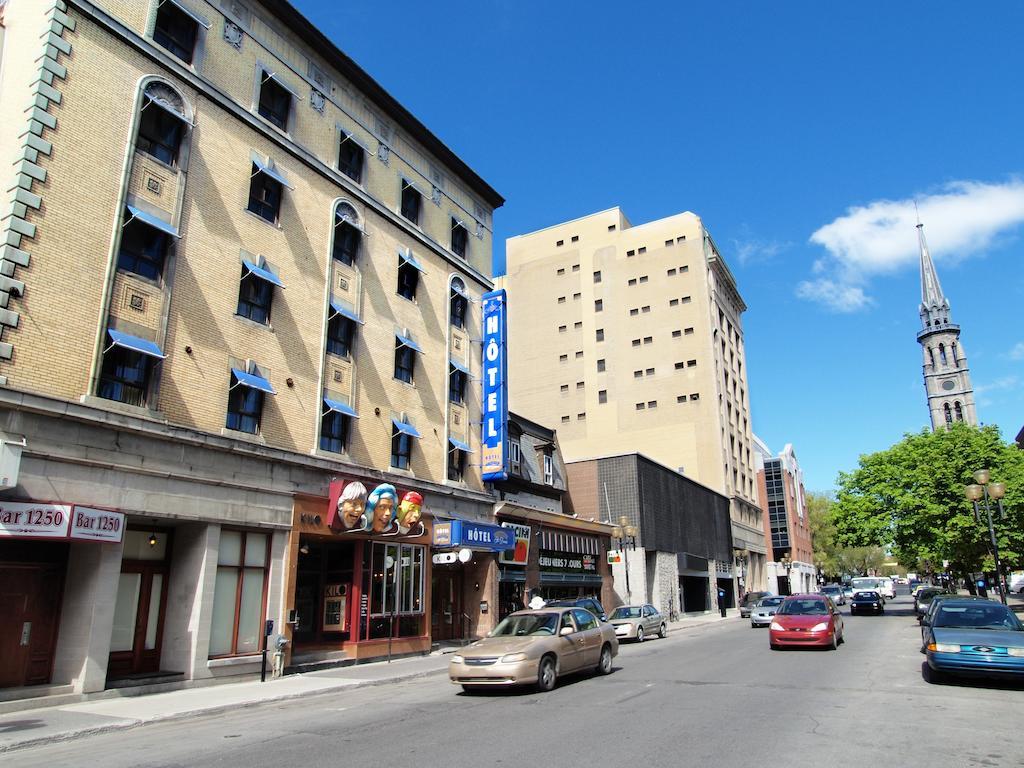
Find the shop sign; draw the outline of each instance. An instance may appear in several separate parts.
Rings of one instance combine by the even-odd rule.
[[[502,527],[509,529],[515,538],[513,549],[501,552],[499,556],[499,563],[509,565],[518,565],[525,566],[528,562],[531,533],[531,526],[514,523],[503,522]]]
[[[125,526],[125,514],[114,511],[75,505],[73,512],[70,534],[70,539],[87,540],[111,543],[119,543],[122,539]]]
[[[0,507],[0,537],[52,539],[67,539],[71,520],[71,505],[59,504],[44,504],[25,502],[1,502]]]
[[[424,535],[425,529],[421,520],[423,499],[422,495],[414,490],[406,492],[399,503],[399,493],[395,486],[385,483],[379,485],[368,493],[362,482],[335,480],[330,483],[326,523],[335,533],[350,534],[371,534],[377,536],[412,538]]]
[[[328,631],[342,632],[346,630],[347,584],[327,584],[324,591],[323,630]]]
[[[514,533],[508,529],[501,526],[460,520],[435,523],[433,530],[433,542],[434,546],[458,547],[495,552],[503,552],[513,549],[515,545]]]
[[[507,480],[508,474],[507,426],[508,422],[506,325],[507,321],[506,292],[502,289],[485,293],[481,298],[483,311],[482,364],[483,377],[482,390],[483,397],[481,450],[482,460],[482,480],[491,482]]]
[[[580,554],[547,550],[541,550],[539,561],[539,565],[542,570],[581,573],[597,573],[597,561],[595,556],[591,554]]]
[[[617,564],[622,562],[623,560],[621,551],[615,550],[609,550],[607,553],[607,562],[610,564]]]

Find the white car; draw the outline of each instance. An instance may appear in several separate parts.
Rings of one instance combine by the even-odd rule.
[[[885,599],[885,594],[883,594],[882,577],[858,577],[851,580],[851,585],[854,595],[860,592],[879,592]]]
[[[1009,583],[1009,591],[1012,593],[1019,593],[1024,594],[1024,573],[1016,573],[1011,575]]]
[[[884,599],[895,599],[895,588],[893,579],[888,577],[880,577],[879,580],[881,583],[880,591]]]

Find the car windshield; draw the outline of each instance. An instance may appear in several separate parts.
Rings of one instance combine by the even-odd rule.
[[[856,578],[851,581],[852,586],[855,590],[872,589],[877,589],[880,585],[880,581],[875,578]]]
[[[860,592],[855,596],[855,600],[860,601],[867,601],[880,599],[878,593],[873,591],[867,592]]]
[[[791,599],[785,601],[778,610],[778,615],[825,615],[829,613],[827,606],[823,600],[811,599]]]
[[[822,588],[823,594],[836,594],[841,591],[839,587],[829,586]]]
[[[611,616],[611,619],[641,618],[641,610],[639,607],[621,606],[614,610]]]
[[[785,598],[781,597],[768,597],[761,600],[758,604],[759,607],[770,607],[777,606],[784,602]]]
[[[924,602],[929,602],[935,597],[941,593],[941,591],[935,590],[924,590],[918,594],[918,599],[919,603]]]
[[[938,610],[932,626],[938,627],[1007,630],[1015,630],[1020,631],[1024,629],[1015,614],[1002,605],[951,605],[943,601]]]
[[[555,635],[558,621],[558,613],[542,613],[540,614],[531,614],[511,615],[502,620],[492,632],[493,636]]]
[[[758,600],[764,596],[764,593],[760,592],[754,593],[749,593],[743,598],[742,603],[744,605],[751,605],[756,604]]]

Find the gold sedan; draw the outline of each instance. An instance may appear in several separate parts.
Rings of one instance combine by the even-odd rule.
[[[551,691],[560,675],[591,669],[604,676],[612,671],[612,659],[618,652],[618,641],[610,624],[602,623],[586,609],[568,607],[555,607],[511,613],[486,637],[467,646],[452,656],[449,665],[450,681],[469,691],[479,688],[534,684],[541,691]]]

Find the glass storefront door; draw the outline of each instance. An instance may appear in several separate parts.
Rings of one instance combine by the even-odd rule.
[[[148,532],[129,530],[125,534],[122,568],[118,583],[108,667],[108,679],[116,679],[157,672],[160,668],[160,654],[166,599],[170,531],[154,531]]]

